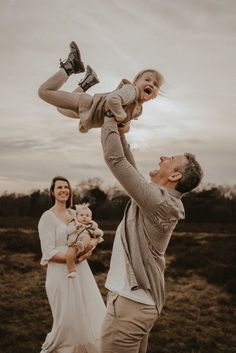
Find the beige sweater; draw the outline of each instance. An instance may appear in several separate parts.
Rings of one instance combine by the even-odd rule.
[[[102,127],[104,120],[104,114],[106,110],[111,110],[114,115],[117,122],[121,122],[127,117],[130,119],[136,118],[141,115],[142,111],[142,105],[138,101],[138,91],[136,87],[127,80],[122,80],[117,89],[109,93],[96,94],[92,96],[86,93],[79,93],[78,113],[80,120],[79,131],[85,133],[91,128]]]
[[[84,234],[88,235],[92,238],[99,238],[99,243],[103,242],[103,232],[99,227],[98,229],[98,225],[95,221],[91,221],[89,224],[85,225],[81,223],[80,223],[75,217],[71,223],[68,227],[69,229],[69,233],[67,237],[67,245],[70,246],[74,245],[76,243],[81,239]],[[79,225],[79,228],[75,227]]]
[[[131,197],[131,201],[128,204],[121,222],[121,235],[123,244],[127,258],[127,272],[131,291],[140,288],[150,291],[152,296],[160,313],[165,301],[165,285],[164,281],[165,259],[164,255],[172,233],[179,219],[184,219],[184,209],[181,199],[181,195],[178,191],[166,188],[154,183],[147,182],[141,174],[137,171],[132,154],[124,136],[120,138],[117,127],[117,123],[112,120],[106,122],[102,128],[102,143],[105,161],[115,177],[120,183]]]

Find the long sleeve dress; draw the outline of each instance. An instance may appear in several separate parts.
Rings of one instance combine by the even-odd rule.
[[[47,335],[46,339],[42,347],[41,353],[96,353],[100,352],[100,335],[101,327],[105,314],[105,306],[96,282],[88,264],[86,260],[77,265],[77,277],[72,279],[67,277],[67,269],[66,264],[57,263],[49,260],[58,252],[65,253],[68,248],[66,244],[68,231],[69,226],[62,221],[54,214],[52,210],[48,210],[41,216],[38,227],[42,253],[41,265],[47,265],[46,285],[46,292],[51,309],[53,318],[53,325],[51,330]]]

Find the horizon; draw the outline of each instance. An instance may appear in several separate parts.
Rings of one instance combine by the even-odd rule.
[[[108,183],[101,179],[96,177],[93,177],[87,180],[83,179],[81,180],[74,185],[72,185],[72,192],[76,191],[81,188],[80,184],[89,185],[90,180],[98,179],[100,183],[96,184],[96,182],[91,188],[95,187],[99,188],[107,194],[109,190],[113,189],[121,191],[122,195],[128,194],[119,183],[115,181],[112,183]],[[222,192],[226,196],[230,195],[236,196],[236,184],[224,184],[206,183],[202,182],[199,186],[192,190],[191,192],[200,192],[205,190],[209,190],[215,188]],[[50,186],[49,184],[47,187],[37,187],[35,188],[17,192],[18,191],[7,191],[9,190],[0,191],[0,197],[4,196],[8,196],[14,194],[17,196],[21,196],[22,195],[26,196],[39,191],[41,194],[45,191],[49,192]]]

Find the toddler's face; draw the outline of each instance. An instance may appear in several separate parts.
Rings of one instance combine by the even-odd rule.
[[[90,210],[83,209],[79,211],[78,211],[77,215],[77,219],[80,223],[85,224],[85,225],[90,223],[92,219],[92,216]]]
[[[150,72],[146,72],[142,74],[142,76],[133,84],[138,88],[139,92],[139,99],[141,102],[145,102],[150,100],[156,98],[158,91],[158,82],[154,73]]]

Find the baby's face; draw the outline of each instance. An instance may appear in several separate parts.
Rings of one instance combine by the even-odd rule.
[[[77,219],[80,223],[85,224],[85,225],[90,223],[92,219],[92,215],[90,210],[83,209],[79,211],[78,211],[77,215]]]
[[[146,72],[142,74],[142,76],[133,84],[138,88],[139,92],[139,101],[144,102],[148,101],[152,99],[156,98],[158,91],[158,82],[154,73],[150,72]]]

